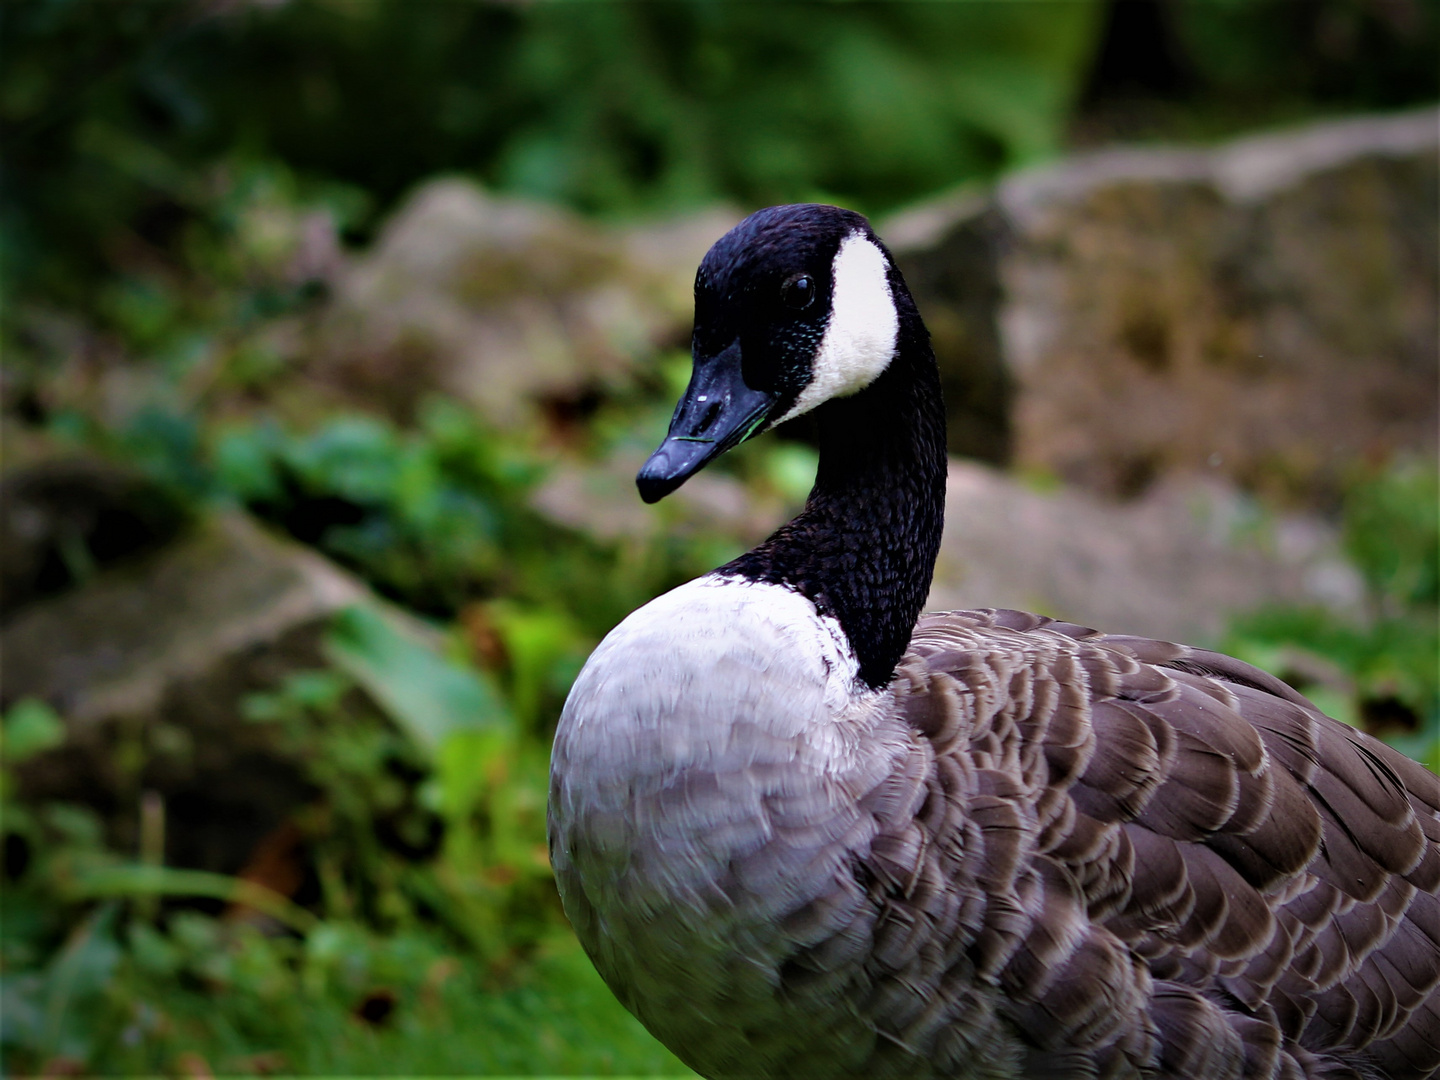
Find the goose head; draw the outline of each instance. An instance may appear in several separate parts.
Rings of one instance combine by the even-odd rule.
[[[905,288],[889,254],[862,216],[833,206],[806,204],[773,207],[753,213],[715,243],[702,262],[696,275],[692,378],[672,417],[667,437],[636,476],[643,501],[653,504],[721,454],[770,427],[803,414],[831,400],[856,394],[872,384],[890,365],[896,353],[901,321],[895,297]]]

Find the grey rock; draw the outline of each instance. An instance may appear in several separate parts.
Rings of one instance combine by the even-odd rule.
[[[951,453],[997,464],[1007,464],[1013,454],[1011,413],[1014,403],[1014,388],[1000,334],[999,314],[1004,297],[1000,282],[1002,252],[1008,232],[1005,220],[993,203],[978,190],[966,189],[939,201],[926,204],[886,223],[882,231],[897,258],[924,317],[939,364],[947,415],[948,447]]]
[[[554,522],[605,540],[650,540],[664,534],[696,534],[734,539],[738,551],[761,539],[800,508],[775,498],[762,498],[734,477],[718,472],[703,472],[692,477],[657,509],[644,506],[635,490],[635,476],[647,457],[642,450],[624,450],[595,463],[568,462],[557,464],[531,497],[533,507]]]
[[[165,857],[168,864],[231,873],[240,872],[262,840],[314,795],[301,766],[278,740],[273,726],[246,723],[241,708],[249,693],[274,690],[289,673],[325,666],[324,641],[331,617],[342,608],[372,599],[362,585],[311,551],[268,533],[242,514],[228,514],[202,519],[162,549],[115,565],[65,593],[37,600],[18,612],[0,633],[5,672],[2,705],[35,696],[57,708],[68,729],[63,746],[19,764],[15,776],[26,798],[86,803],[100,812],[120,849],[133,849],[141,798],[161,801],[166,808]],[[370,707],[358,692],[346,708]]]
[[[1335,530],[1316,517],[1301,514],[1273,515],[1223,481],[1169,481],[1124,504],[1074,488],[1036,489],[984,465],[952,460],[949,473],[944,540],[927,609],[938,610],[987,606],[1030,610],[1105,630],[1197,644],[1216,644],[1229,617],[1275,602],[1319,606],[1363,618],[1364,585],[1357,572],[1342,558]]]
[[[30,606],[5,626],[0,641],[6,659],[5,702],[32,695],[47,700],[77,726],[157,715],[175,685],[214,676],[216,669],[232,663],[247,664],[276,643],[320,627],[332,613],[369,597],[361,584],[308,549],[268,534],[244,515],[233,514],[208,519],[151,558],[99,577],[85,587]],[[304,661],[318,659],[318,653],[305,652]],[[222,712],[234,702],[216,702]]]
[[[664,290],[663,300],[666,310],[675,313],[687,337],[693,312],[693,283],[698,265],[713,243],[745,216],[741,211],[728,205],[719,205],[675,217],[636,223],[610,234],[629,261],[649,274],[657,286]]]
[[[928,318],[951,395],[952,449],[996,462],[1013,461],[1111,495],[1131,495],[1171,472],[1216,472],[1253,491],[1320,506],[1332,503],[1344,474],[1359,458],[1435,451],[1440,371],[1437,344],[1440,112],[1429,109],[1395,116],[1353,119],[1242,139],[1215,149],[1120,149],[1097,152],[1011,177],[988,194],[965,191],[923,204],[882,224]]]
[[[14,774],[26,799],[84,803],[99,811],[118,849],[134,849],[139,806],[161,807],[168,864],[236,874],[280,845],[286,865],[300,875],[300,808],[315,804],[306,746],[284,722],[249,722],[251,695],[281,691],[291,675],[325,668],[343,674],[333,712],[321,711],[321,722],[390,724],[402,730],[422,755],[453,729],[510,723],[506,708],[483,677],[445,659],[438,631],[376,597],[363,583],[304,545],[271,533],[244,513],[201,513],[172,528],[167,542],[146,534],[149,546],[105,562],[93,559],[89,572],[59,592],[39,590],[17,572],[18,593],[29,599],[0,629],[5,672],[0,709],[32,697],[54,706],[67,729],[62,745],[17,764]],[[147,489],[144,480],[101,461],[40,458],[12,471],[0,489],[25,496],[6,501],[0,525],[57,522],[103,552],[115,546],[104,530]],[[38,551],[54,545],[53,532],[31,528]],[[399,815],[426,814],[408,803],[385,810]],[[45,568],[44,560],[30,559],[18,569]]]
[[[927,610],[1012,606],[1107,630],[1198,644],[1216,644],[1231,617],[1271,604],[1319,605],[1356,620],[1365,618],[1365,587],[1358,573],[1342,556],[1336,529],[1318,516],[1303,513],[1275,514],[1222,479],[1174,478],[1124,502],[1054,483],[1037,486],[986,465],[952,458],[948,479],[945,532]],[[601,464],[557,468],[534,496],[535,507],[558,523],[609,539],[650,540],[663,533],[732,538],[737,551],[760,540],[799,508],[776,498],[760,498],[732,476],[699,473],[657,508],[645,508],[634,494],[633,477],[644,455],[620,454]]]
[[[689,332],[689,288],[695,262],[736,216],[724,211],[627,230],[606,230],[556,206],[489,194],[469,180],[451,177],[426,182],[394,213],[371,250],[354,261],[336,284],[336,299],[321,331],[324,358],[316,370],[389,410],[404,410],[427,391],[453,394],[477,407],[492,423],[511,428],[534,418],[538,402],[570,400],[626,385],[638,361],[669,345],[683,344]]]

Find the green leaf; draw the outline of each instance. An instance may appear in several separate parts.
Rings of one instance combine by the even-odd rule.
[[[84,1022],[77,1023],[78,1004],[93,1000],[109,983],[121,956],[121,950],[113,938],[117,909],[114,904],[107,904],[98,909],[72,932],[68,941],[51,963],[46,980],[48,992],[46,1004],[43,1044],[47,1052],[82,1058],[86,1056],[93,1033]]]
[[[288,463],[314,491],[335,494],[359,504],[384,505],[394,497],[401,456],[397,438],[393,430],[376,418],[357,415],[342,415],[332,419],[303,439],[288,444],[285,449]]]
[[[354,606],[337,614],[325,644],[329,659],[358,682],[390,716],[431,755],[450,732],[498,727],[512,730],[515,722],[487,676],[450,660],[424,640],[421,634],[372,607]]]
[[[122,898],[165,895],[203,897],[251,907],[304,934],[315,928],[320,922],[315,916],[267,887],[252,881],[199,870],[133,864],[96,867],[82,870],[63,884],[63,891],[69,899]]]
[[[15,704],[5,715],[3,723],[3,754],[7,764],[19,763],[35,755],[60,745],[65,739],[65,728],[60,718],[48,704],[33,698],[26,698]]]
[[[261,425],[247,425],[225,429],[215,436],[211,455],[216,478],[221,488],[243,500],[272,500],[281,497],[283,489],[277,467],[278,446],[280,437],[275,429]]]
[[[1407,460],[1363,478],[1347,493],[1344,511],[1344,537],[1346,548],[1376,593],[1399,604],[1435,604],[1440,601],[1440,475],[1432,465]]]
[[[584,637],[570,616],[565,611],[544,607],[529,607],[498,601],[489,605],[489,611],[505,647],[510,669],[509,699],[518,720],[533,730],[540,720],[540,710],[544,693],[553,686],[555,672],[567,657],[583,647]]]

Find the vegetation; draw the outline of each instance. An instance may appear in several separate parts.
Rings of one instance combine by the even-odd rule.
[[[1440,484],[1434,464],[1411,461],[1366,471],[1353,479],[1343,510],[1343,535],[1346,551],[1368,586],[1366,617],[1353,623],[1320,608],[1274,608],[1238,619],[1222,648],[1277,673],[1307,694],[1330,715],[1373,732],[1440,773]]]
[[[104,841],[106,827],[88,807],[72,803],[19,804],[7,777],[4,820],[10,869],[3,929],[5,1047],[12,1069],[47,1067],[139,1074],[192,1070],[197,1062],[226,1073],[383,1074],[684,1072],[615,1002],[562,926],[544,848],[545,746],[519,735],[501,700],[486,698],[473,674],[386,635],[384,625],[354,613],[336,624],[331,643],[336,669],[302,673],[244,703],[248,722],[277,726],[283,746],[308,769],[318,796],[294,818],[318,883],[306,909],[262,884],[161,866],[153,851],[129,862]],[[32,701],[13,708],[4,720],[5,760],[9,769],[64,738],[59,719]],[[358,709],[348,669],[367,682],[409,726]]]
[[[166,806],[143,793],[119,812],[84,797],[31,798],[24,771],[68,746],[66,720],[38,700],[13,703],[0,726],[4,910],[0,925],[0,1045],[7,1074],[684,1074],[606,991],[564,924],[544,856],[548,739],[569,682],[598,636],[645,598],[734,554],[732,537],[602,538],[558,527],[533,511],[531,495],[563,450],[545,429],[497,432],[451,401],[427,400],[407,416],[378,415],[308,376],[304,343],[325,303],[325,278],[301,259],[305,220],[320,214],[358,247],[408,187],[439,171],[465,171],[497,189],[548,198],[609,218],[671,211],[721,198],[747,204],[824,196],[872,211],[1058,152],[1076,123],[1119,117],[1138,94],[1154,132],[1216,133],[1261,120],[1253,100],[1274,101],[1274,117],[1433,98],[1435,9],[1417,4],[1411,23],[1356,1],[1170,4],[1176,79],[1105,63],[1115,12],[1094,0],[1052,4],[434,4],[417,13],[405,0],[106,4],[69,0],[13,0],[0,7],[0,120],[6,127],[0,231],[5,267],[3,414],[7,437],[85,449],[145,473],[192,516],[237,505],[346,566],[429,629],[410,637],[361,608],[329,627],[323,667],[294,673],[243,700],[240,717],[301,771],[308,791],[267,865],[233,876],[166,863]],[[1372,617],[1359,626],[1311,612],[1264,612],[1236,627],[1231,647],[1300,678],[1343,718],[1371,724],[1437,765],[1435,472],[1407,465],[1358,479],[1346,514],[1350,550],[1372,588]],[[653,380],[586,413],[575,453],[599,458],[619,443],[659,438],[685,358],[663,357]],[[746,483],[792,499],[815,464],[802,448],[770,444],[725,465]],[[116,764],[132,780],[144,771],[143,750]],[[82,549],[66,565],[81,580],[94,560]],[[1374,56],[1394,60],[1376,82]]]

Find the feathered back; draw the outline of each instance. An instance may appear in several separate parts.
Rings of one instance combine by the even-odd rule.
[[[934,1015],[950,980],[995,981],[1005,994],[1007,1017],[1035,1047],[1025,1076],[1123,1075],[1150,1060],[1174,1077],[1268,1077],[1344,1075],[1325,1063],[1333,1052],[1393,1079],[1431,1076],[1440,1061],[1440,778],[1403,756],[1323,715],[1289,687],[1255,668],[1219,654],[1133,637],[1108,636],[1018,611],[975,611],[923,615],[894,687],[896,705],[920,738],[908,797],[893,798],[866,865],[881,913],[870,971],[897,999],[875,1017],[909,1047],[939,1038],[962,1017]]]

